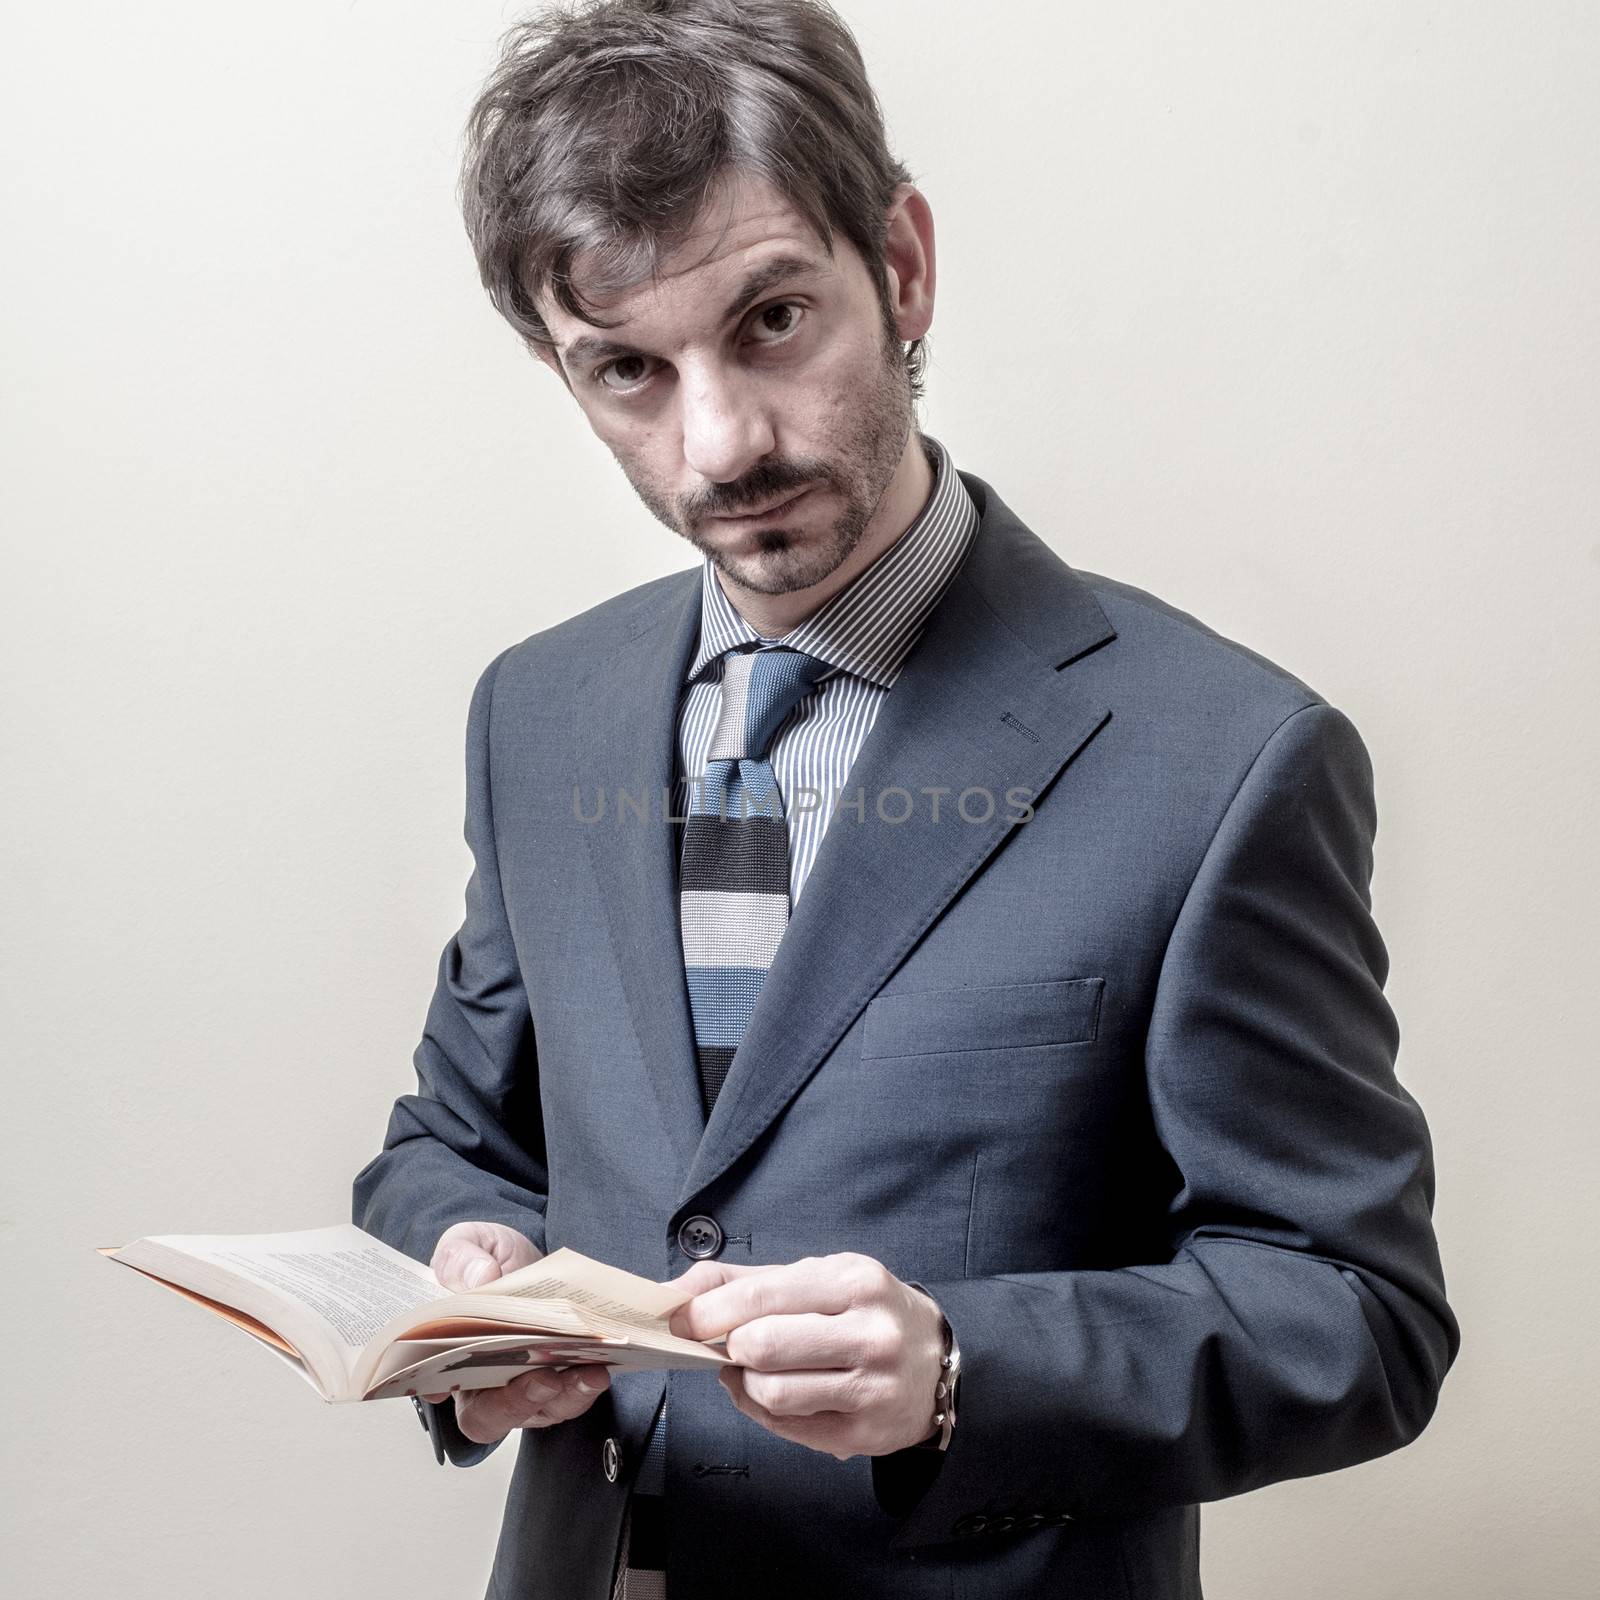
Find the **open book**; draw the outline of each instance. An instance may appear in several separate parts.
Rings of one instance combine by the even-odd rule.
[[[350,1223],[321,1229],[266,1235],[157,1236],[100,1253],[131,1267],[244,1329],[289,1362],[330,1403],[501,1386],[535,1366],[601,1363],[617,1369],[718,1367],[728,1358],[713,1346],[675,1336],[667,1329],[667,1315],[690,1297],[685,1291],[608,1266],[565,1248],[490,1283],[457,1295],[439,1285],[431,1270]]]

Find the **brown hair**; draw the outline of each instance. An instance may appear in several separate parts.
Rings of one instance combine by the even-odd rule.
[[[531,348],[554,343],[533,297],[547,291],[568,314],[605,327],[572,279],[581,252],[585,280],[597,296],[613,295],[657,274],[661,260],[684,238],[718,182],[732,171],[767,180],[779,191],[832,251],[835,231],[849,240],[869,267],[892,338],[884,249],[887,212],[909,172],[887,149],[882,115],[853,36],[824,0],[592,0],[551,6],[513,26],[502,41],[500,59],[469,114],[461,182],[462,210],[484,284],[494,305]],[[912,394],[919,397],[925,353],[919,339],[903,349]]]

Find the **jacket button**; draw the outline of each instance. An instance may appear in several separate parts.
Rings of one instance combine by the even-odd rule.
[[[703,1215],[695,1215],[685,1220],[680,1226],[677,1233],[677,1241],[684,1254],[695,1260],[710,1258],[718,1254],[724,1244],[724,1235],[718,1223],[713,1218]]]
[[[613,1484],[617,1482],[620,1470],[620,1451],[616,1437],[607,1437],[604,1441],[602,1449],[602,1465],[606,1481]]]
[[[953,1525],[953,1532],[959,1536],[968,1536],[980,1534],[988,1527],[988,1518],[981,1514],[974,1513],[963,1516]]]

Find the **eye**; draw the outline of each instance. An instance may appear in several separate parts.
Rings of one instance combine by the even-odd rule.
[[[758,344],[774,344],[782,341],[793,335],[806,314],[804,308],[796,302],[777,302],[764,308],[756,314],[752,327]]]
[[[640,388],[651,375],[648,358],[638,355],[630,355],[617,358],[601,367],[595,375],[596,381],[614,393],[623,394],[630,393]]]

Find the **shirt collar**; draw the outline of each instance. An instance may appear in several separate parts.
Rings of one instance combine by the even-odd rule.
[[[710,558],[703,560],[700,638],[685,683],[700,677],[729,650],[751,642],[780,643],[824,660],[831,668],[853,673],[884,689],[891,687],[932,610],[967,553],[979,522],[977,509],[942,443],[924,434],[923,440],[934,475],[934,486],[923,509],[901,537],[813,615],[776,641],[757,634],[727,599]]]

